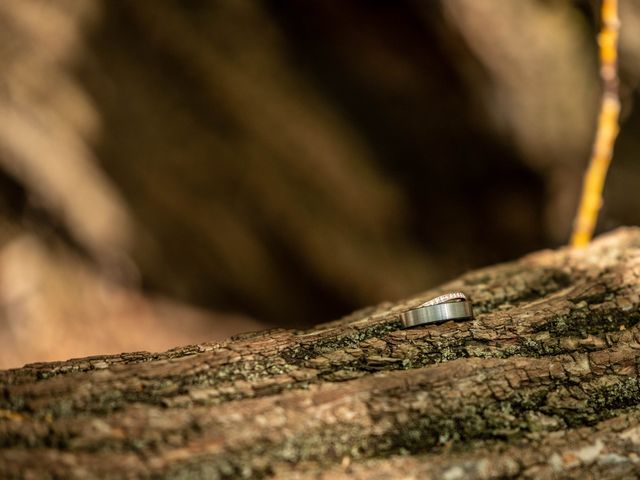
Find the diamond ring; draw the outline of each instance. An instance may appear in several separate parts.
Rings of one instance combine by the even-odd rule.
[[[471,303],[463,292],[453,292],[439,296],[428,301],[415,308],[401,314],[400,317],[403,324],[403,329],[426,324],[437,323],[452,320],[470,319],[474,317]]]

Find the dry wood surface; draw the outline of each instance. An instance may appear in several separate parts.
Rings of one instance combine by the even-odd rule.
[[[626,478],[640,475],[640,390],[637,378],[640,349],[640,229],[622,229],[601,237],[585,250],[564,249],[534,253],[518,261],[467,273],[454,281],[396,304],[381,304],[308,330],[271,330],[235,337],[224,342],[181,347],[162,353],[137,352],[37,364],[0,372],[0,478],[395,478]],[[399,312],[449,290],[462,290],[472,298],[477,316],[473,320],[400,330]]]

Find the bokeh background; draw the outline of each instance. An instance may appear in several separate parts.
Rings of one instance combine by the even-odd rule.
[[[596,41],[599,2],[555,0],[351,0],[347,1],[275,0],[2,0],[0,8],[0,368],[31,362],[131,350],[159,350],[182,344],[218,340],[238,332],[269,327],[302,328],[378,302],[395,300],[438,284],[470,268],[512,259],[535,249],[557,246],[567,242],[594,131],[599,98]],[[599,230],[640,222],[640,114],[633,106],[640,77],[640,1],[620,0],[622,128],[607,186]]]

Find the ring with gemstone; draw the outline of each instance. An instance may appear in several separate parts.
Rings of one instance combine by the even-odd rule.
[[[471,303],[463,292],[452,292],[447,294],[439,296],[428,301],[415,308],[401,314],[400,317],[403,324],[403,328],[407,328],[434,323],[439,323],[451,320],[460,320],[473,318],[473,312]]]

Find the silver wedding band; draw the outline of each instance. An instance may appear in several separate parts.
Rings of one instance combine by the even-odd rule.
[[[463,292],[452,292],[435,298],[424,303],[418,307],[403,313],[400,316],[404,328],[408,328],[427,324],[445,322],[443,321],[468,319],[473,318],[473,312],[471,303]]]

